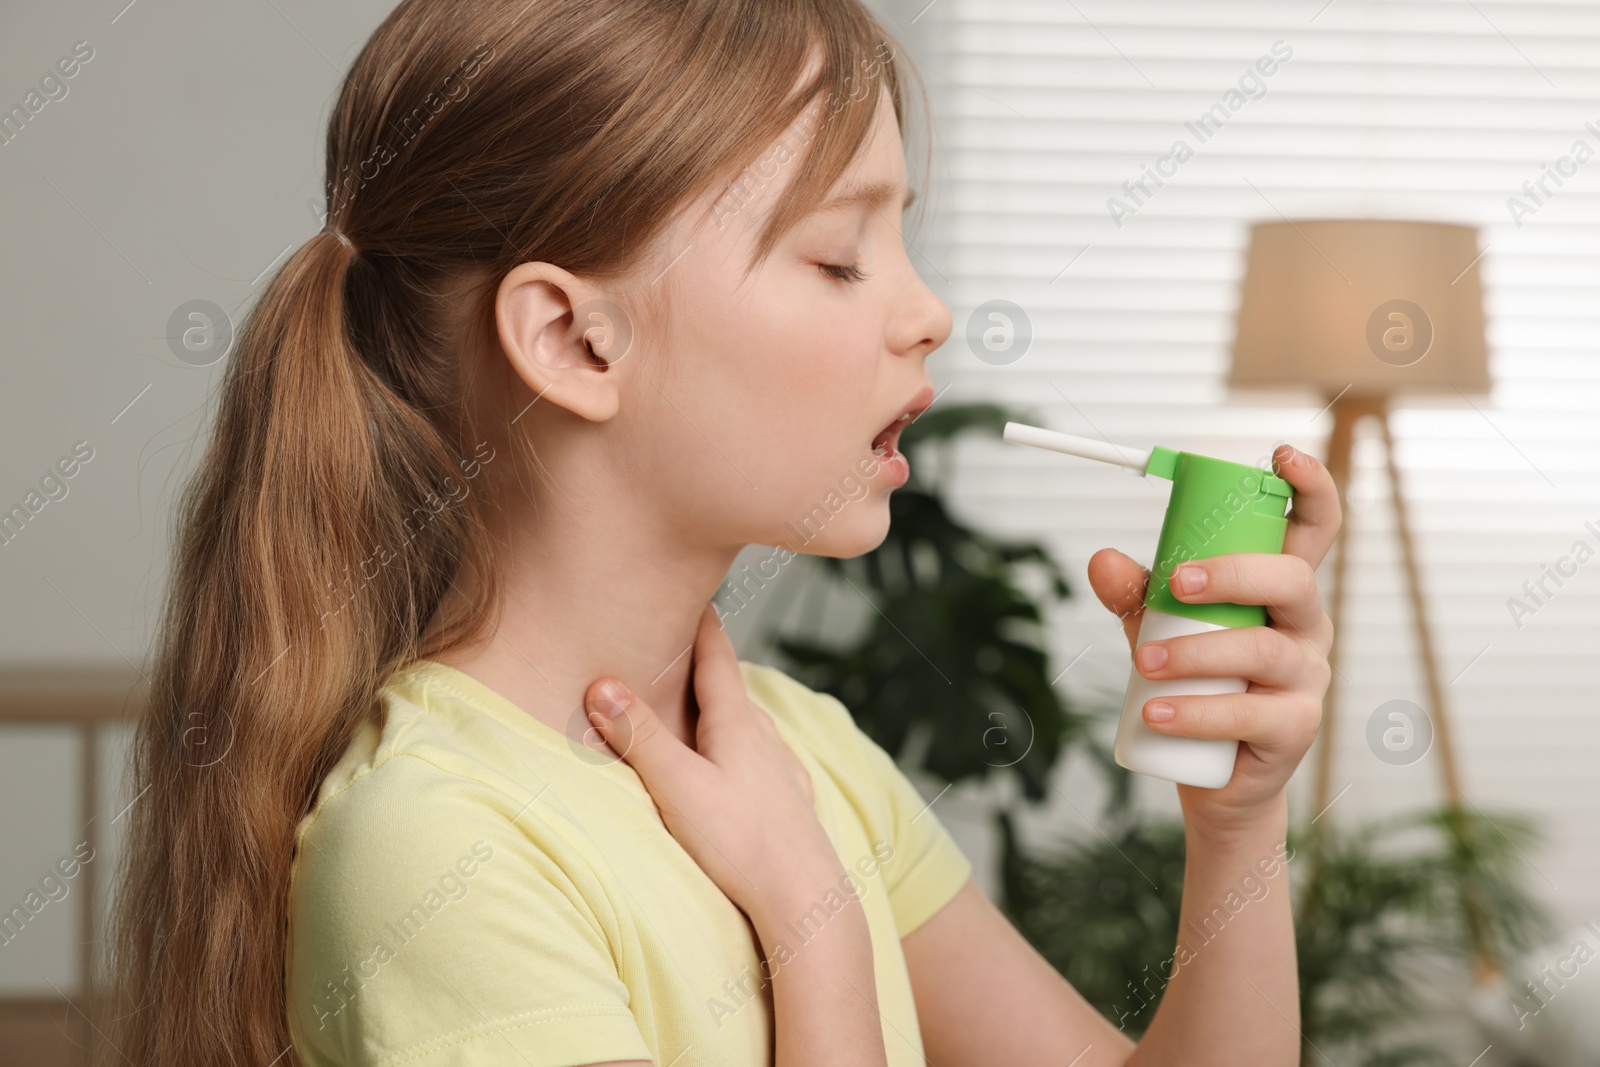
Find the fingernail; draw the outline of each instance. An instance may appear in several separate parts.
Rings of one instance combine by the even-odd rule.
[[[1174,707],[1168,703],[1157,701],[1147,705],[1145,709],[1145,716],[1148,722],[1167,722],[1173,720],[1175,713]]]
[[[1139,647],[1140,662],[1148,670],[1153,670],[1161,668],[1167,662],[1168,654],[1166,647],[1159,643],[1148,643]]]
[[[1178,568],[1175,578],[1180,591],[1185,594],[1193,594],[1203,590],[1207,580],[1205,571],[1199,567],[1186,565]]]
[[[607,680],[596,687],[591,702],[591,710],[613,719],[619,716],[632,701],[632,694],[623,684],[615,680]]]

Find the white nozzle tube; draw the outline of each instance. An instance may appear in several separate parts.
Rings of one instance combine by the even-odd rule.
[[[1003,428],[1003,440],[1131,468],[1142,473],[1146,471],[1151,457],[1151,451],[1128,447],[1015,422],[1008,421]]]

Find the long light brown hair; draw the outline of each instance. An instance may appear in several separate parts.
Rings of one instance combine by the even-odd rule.
[[[623,278],[681,206],[726,184],[737,202],[738,177],[806,108],[829,100],[814,138],[791,163],[793,187],[759,235],[755,261],[829,191],[865,139],[881,86],[887,86],[903,133],[909,106],[927,98],[883,27],[855,0],[405,0],[378,27],[350,69],[330,118],[326,147],[327,224],[280,268],[243,324],[225,372],[212,437],[180,504],[166,606],[133,760],[134,801],[111,941],[111,995],[101,998],[109,1062],[168,1067],[292,1064],[285,993],[288,888],[296,825],[362,719],[380,714],[378,690],[398,667],[480,636],[499,607],[484,508],[494,506],[490,478],[463,488],[485,458],[466,394],[463,330],[492,339],[495,285],[518,262],[546,261],[591,279]],[[464,571],[482,579],[457,618],[436,620],[444,594]],[[796,91],[812,51],[821,55],[813,78]]]

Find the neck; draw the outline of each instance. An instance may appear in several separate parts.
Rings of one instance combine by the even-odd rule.
[[[677,543],[673,532],[646,517],[583,500],[557,500],[553,494],[536,511],[531,507],[497,524],[494,541],[502,567],[502,603],[497,624],[482,641],[434,657],[494,689],[536,719],[577,740],[588,724],[579,711],[587,688],[601,676],[616,677],[653,708],[664,726],[693,748],[689,718],[692,642],[704,607],[726,575],[739,548],[691,548]],[[453,590],[445,609],[456,608],[462,595]]]

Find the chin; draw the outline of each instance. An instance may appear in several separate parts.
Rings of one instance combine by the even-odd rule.
[[[837,558],[853,558],[874,550],[882,544],[888,534],[890,523],[887,493],[873,492],[858,501],[853,501],[821,523],[815,513],[808,519],[786,523],[779,532],[776,544],[784,544],[799,553]]]

